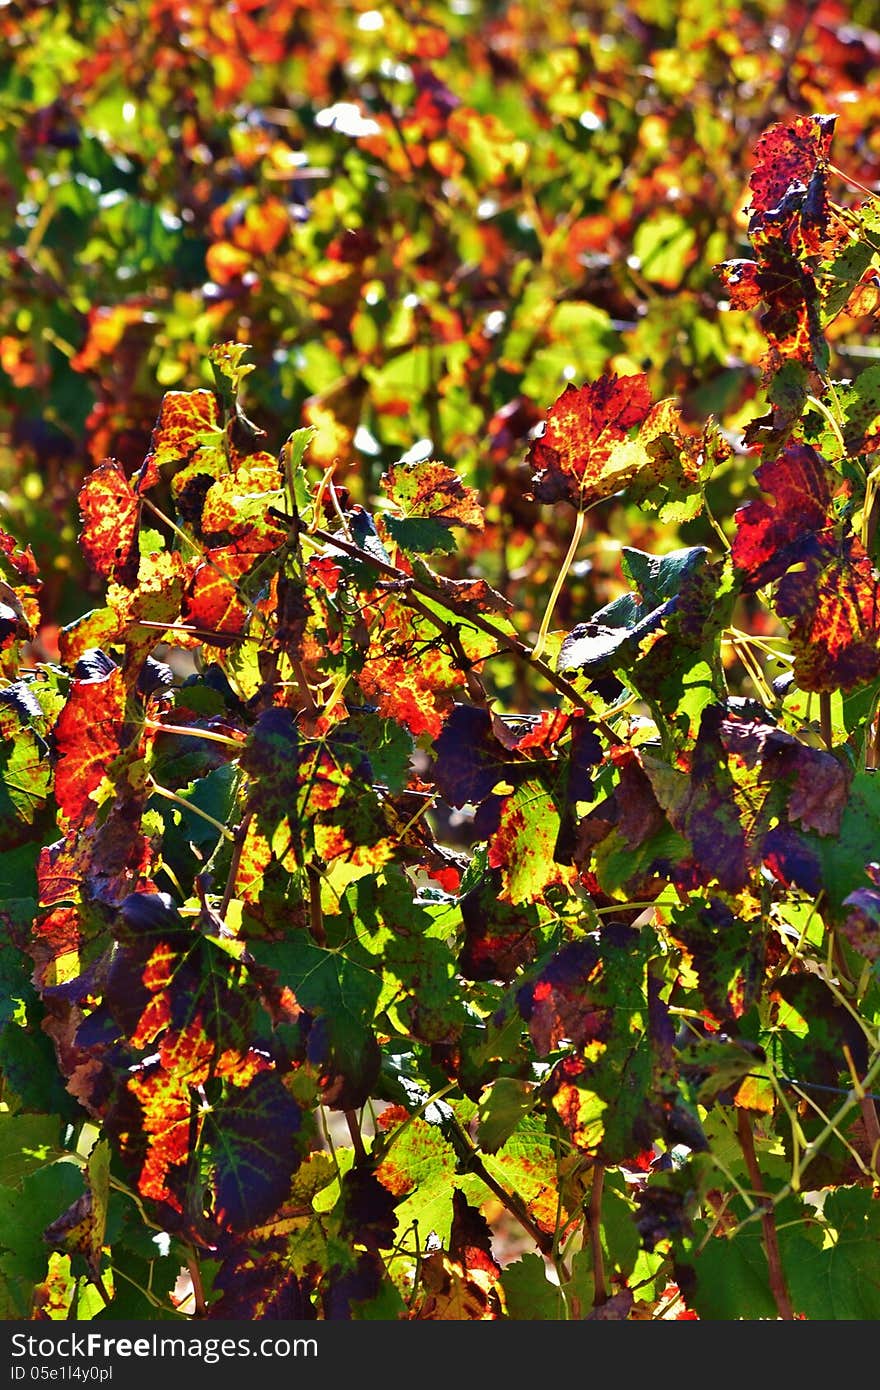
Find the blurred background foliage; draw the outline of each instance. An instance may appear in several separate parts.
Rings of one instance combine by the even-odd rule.
[[[752,147],[767,125],[802,112],[838,112],[834,156],[869,190],[880,180],[880,46],[872,0],[634,0],[625,6],[605,0],[414,0],[413,4],[328,0],[0,0],[0,524],[34,549],[43,577],[44,638],[82,612],[83,593],[100,591],[78,552],[76,492],[92,465],[113,456],[131,471],[143,461],[163,390],[213,384],[208,347],[229,339],[252,344],[245,407],[275,451],[294,427],[316,425],[311,454],[356,501],[370,503],[381,471],[398,458],[433,455],[454,467],[487,499],[489,524],[469,561],[512,600],[524,632],[535,631],[570,538],[570,511],[526,501],[528,440],[568,381],[580,384],[606,371],[648,372],[655,399],[676,396],[697,433],[713,414],[735,449],[708,487],[715,514],[729,518],[752,473],[739,430],[763,408],[762,339],[754,313],[730,312],[714,265],[748,251],[745,214]],[[556,611],[559,627],[569,627],[615,593],[621,540],[652,551],[711,539],[706,514],[673,528],[614,498],[598,510]],[[832,376],[850,377],[880,352],[872,305],[834,320]]]

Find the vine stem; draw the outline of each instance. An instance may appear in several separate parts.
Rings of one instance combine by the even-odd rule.
[[[719,539],[725,553],[730,552],[731,548],[731,543],[726,534],[714,515],[710,506],[704,489],[702,493],[703,506],[708,520]]]
[[[201,1318],[207,1316],[207,1308],[200,1268],[197,1256],[190,1252],[187,1256],[187,1267],[192,1284],[195,1309],[194,1316]]]
[[[826,419],[839,445],[841,452],[841,458],[845,458],[847,453],[846,446],[839,422],[825,403],[820,398],[809,394],[806,398],[808,403],[819,411]]]
[[[105,1307],[110,1307],[111,1299],[99,1275],[95,1274],[90,1276],[88,1281],[100,1296],[103,1302]]]
[[[544,650],[552,617],[562,589],[575,558],[585,528],[586,514],[585,510],[578,510],[569,548],[558,574],[545,610],[536,641],[531,651],[532,660],[539,660]]]
[[[820,1120],[827,1125],[832,1124],[832,1132],[866,1178],[872,1178],[872,1174],[859,1153],[841,1130],[834,1125],[821,1105],[801,1086],[794,1082],[787,1082],[788,1086],[799,1099],[813,1110]],[[799,1190],[801,1183],[801,1155],[806,1151],[807,1145],[800,1126],[793,1123],[790,1107],[786,1106],[789,1122],[792,1126],[793,1143],[792,1176],[791,1180],[795,1190]],[[782,1090],[777,1083],[774,1087],[775,1094],[781,1098]]]
[[[241,821],[233,832],[234,840],[227,879],[222,900],[219,909],[219,916],[225,920],[231,902],[234,895],[235,885],[242,856],[249,828],[254,815],[254,809],[251,807],[245,811]]]
[[[326,936],[321,905],[321,884],[320,873],[312,863],[306,867],[306,873],[309,891],[309,910],[310,932],[315,943],[321,947],[326,947]]]
[[[877,197],[877,189],[871,189],[852,176],[848,174],[829,161],[827,165],[828,170],[853,188],[866,194],[873,199]]]
[[[165,623],[147,620],[136,620],[130,625],[134,628],[141,628],[181,634],[194,637],[210,645],[219,646],[246,643],[260,643],[263,639],[243,633],[222,632],[216,629],[208,629],[185,624]]]
[[[521,1198],[516,1194],[508,1192],[489,1172],[468,1133],[451,1113],[449,1123],[455,1134],[455,1143],[467,1165],[467,1171],[475,1173],[527,1233],[544,1256],[553,1259],[555,1252],[555,1238],[542,1230],[532,1218]],[[455,1088],[455,1082],[449,1082],[431,1095],[399,1126],[384,1138],[382,1152],[385,1157],[394,1142],[418,1116],[423,1115],[431,1106]]]
[[[770,1287],[779,1316],[782,1320],[794,1320],[794,1311],[786,1285],[779,1247],[772,1200],[768,1198],[757,1159],[751,1122],[746,1111],[740,1108],[737,1118],[737,1132],[753,1190],[761,1200],[761,1220],[766,1254],[768,1262]]]
[[[604,1164],[598,1163],[594,1164],[588,1216],[588,1222],[594,1285],[593,1307],[597,1307],[607,1302],[608,1294],[605,1279],[604,1261],[601,1243],[601,1211],[605,1172]]]
[[[489,1173],[478,1154],[474,1153],[469,1169],[476,1174],[529,1235],[543,1255],[551,1257],[553,1253],[553,1239],[537,1225],[528,1212],[521,1198],[516,1194],[509,1192]]]
[[[866,1095],[853,1060],[850,1048],[844,1043],[843,1050],[853,1083],[853,1089],[858,1099],[867,1138],[871,1149],[870,1162],[870,1170],[875,1177],[878,1173],[878,1154],[880,1154],[880,1127],[875,1102],[872,1096]]]
[[[861,533],[861,539],[865,549],[869,551],[872,549],[880,516],[880,511],[877,506],[877,470],[873,469],[867,476]]]
[[[544,1256],[553,1259],[555,1252],[555,1238],[541,1229],[531,1216],[522,1198],[516,1193],[508,1191],[493,1176],[486,1167],[472,1139],[453,1114],[450,1123],[455,1135],[453,1146],[458,1150],[466,1166],[458,1169],[476,1174],[527,1233]]]
[[[220,836],[232,842],[235,840],[235,834],[224,824],[198,806],[158,783],[151,775],[148,782],[153,793],[179,806],[187,812],[197,816],[212,826]]]
[[[346,1123],[351,1137],[357,1163],[367,1163],[368,1157],[357,1116],[354,1110],[350,1109],[344,1112]]]
[[[821,737],[827,749],[832,750],[834,745],[832,719],[831,693],[824,691],[819,694],[820,725]]]
[[[145,718],[143,722],[145,728],[158,733],[166,733],[178,736],[196,738],[217,743],[223,746],[229,747],[240,753],[244,750],[245,743],[244,739],[235,740],[227,736],[208,730],[164,723],[160,721]]]
[[[830,1135],[837,1132],[858,1097],[855,1091],[851,1091],[833,1116],[827,1120],[821,1132],[811,1140],[803,1156],[802,1171],[806,1171],[809,1165],[825,1143]],[[861,1088],[863,1092],[871,1088],[880,1073],[880,1048],[873,1055],[867,1071],[861,1082]],[[776,1203],[780,1202],[798,1188],[794,1182],[790,1182],[777,1194]],[[740,1224],[740,1228],[753,1219],[749,1215]]]

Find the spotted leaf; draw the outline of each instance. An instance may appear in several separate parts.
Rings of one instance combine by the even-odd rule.
[[[630,430],[644,422],[651,408],[651,398],[646,375],[625,376],[607,375],[579,388],[570,383],[548,412],[544,434],[531,445],[528,460],[535,470],[531,491],[536,500],[546,502],[565,500],[580,508],[618,491],[649,461],[643,451],[631,453],[625,447]]]

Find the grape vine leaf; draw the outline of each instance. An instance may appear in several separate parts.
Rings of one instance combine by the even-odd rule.
[[[482,506],[475,490],[465,485],[459,475],[447,465],[431,460],[410,464],[396,463],[381,476],[381,487],[397,512],[385,512],[383,519],[391,537],[406,550],[424,553],[455,548],[451,530],[459,526],[473,532],[480,532],[485,525]]]
[[[577,388],[570,382],[548,412],[544,432],[530,447],[528,461],[535,471],[532,481],[532,496],[541,503],[565,500],[580,509],[614,493],[645,466],[646,458],[642,452],[631,453],[625,447],[630,429],[645,421],[652,404],[647,378],[643,373],[626,377],[606,374],[593,382]]]
[[[108,579],[117,579],[128,587],[132,587],[137,578],[138,560],[136,537],[140,507],[139,501],[122,467],[116,460],[107,459],[93,470],[78,493],[82,524],[79,541],[87,560],[99,574]]]

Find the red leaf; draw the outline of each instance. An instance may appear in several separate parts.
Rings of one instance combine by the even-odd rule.
[[[48,913],[40,915],[34,923],[32,941],[28,948],[35,965],[34,980],[39,986],[56,983],[56,975],[53,968],[58,958],[70,955],[78,950],[82,941],[82,935],[79,909],[71,906],[58,906]]]
[[[501,871],[492,870],[461,898],[460,907],[465,933],[465,940],[459,956],[458,970],[466,978],[472,980],[512,980],[520,967],[534,957],[537,947],[538,912],[536,908],[500,901],[499,894],[503,885]]]
[[[539,1056],[545,1056],[566,1040],[578,1049],[594,1039],[605,1040],[611,1024],[610,1009],[603,1005],[596,1007],[593,1002],[593,983],[600,971],[600,953],[591,941],[571,943],[558,951],[536,979],[521,987],[517,993],[517,1006],[528,1026],[532,1041]]]
[[[533,748],[541,749],[549,752],[561,738],[568,727],[571,716],[559,710],[544,710],[529,726],[525,733],[519,732],[513,742],[508,742],[502,738],[503,725],[498,721],[495,726],[496,735],[505,742],[505,746],[521,752]]]
[[[454,470],[437,461],[427,460],[413,465],[393,464],[381,477],[381,487],[406,518],[430,519],[446,527],[461,526],[471,530],[483,530],[484,516],[477,492],[466,485]]]
[[[246,629],[249,613],[240,596],[235,582],[251,568],[254,559],[253,555],[236,553],[231,547],[221,547],[206,551],[204,561],[197,567],[183,600],[182,617],[184,622],[206,632],[216,633],[219,638],[241,636]]]
[[[93,470],[81,488],[79,497],[82,525],[79,541],[88,561],[97,572],[106,578],[119,578],[130,585],[136,577],[138,559],[135,543],[139,502],[120,464],[115,459],[108,459]]]
[[[138,1189],[144,1197],[166,1202],[177,1210],[181,1210],[181,1202],[171,1184],[172,1175],[184,1165],[189,1155],[191,1096],[191,1087],[207,1078],[207,1065],[203,1065],[199,1073],[192,1071],[186,1076],[170,1073],[156,1062],[142,1067],[128,1079],[128,1089],[139,1104],[139,1122],[142,1135],[133,1134],[132,1143],[145,1137],[147,1146],[138,1178]],[[123,1138],[123,1149],[130,1147]]]
[[[0,528],[0,551],[16,574],[26,580],[35,580],[38,575],[37,565],[30,545],[20,548],[14,537]]]
[[[761,847],[762,862],[775,878],[787,888],[794,884],[817,898],[822,889],[822,871],[818,856],[792,826],[778,825],[771,829],[764,838]]]
[[[278,548],[287,537],[286,529],[267,515],[269,506],[279,506],[281,481],[277,459],[264,451],[237,461],[233,472],[214,481],[206,492],[199,522],[202,532],[214,536],[220,533],[245,540],[248,551],[256,554]]]
[[[159,481],[159,471],[163,465],[189,459],[207,435],[216,433],[221,426],[218,404],[213,392],[206,390],[196,390],[191,392],[171,391],[165,394],[158,419],[152,434],[150,450],[137,476],[137,492],[142,493]]]
[[[755,147],[756,164],[749,181],[752,197],[750,206],[755,212],[763,213],[777,206],[793,184],[809,185],[817,168],[821,170],[827,165],[836,116],[820,115],[799,115],[789,122],[771,125],[759,138]]]
[[[537,470],[533,478],[533,495],[537,501],[550,502],[565,499],[580,508],[614,492],[637,471],[641,461],[613,468],[611,461],[615,448],[626,440],[629,430],[643,422],[651,409],[651,398],[647,378],[644,373],[620,378],[615,375],[603,375],[596,382],[577,388],[570,383],[548,412],[544,434],[531,445],[528,460]]]
[[[799,207],[788,208],[784,203],[780,211],[767,214],[761,226],[750,232],[759,263],[756,283],[767,306],[759,321],[770,345],[769,360],[773,364],[774,354],[804,363],[808,368],[821,370],[825,368],[828,350],[822,331],[819,290],[811,268],[803,263],[798,237],[800,233]]]
[[[762,293],[759,281],[759,267],[755,261],[738,258],[717,265],[716,270],[728,295],[731,308],[738,311],[753,309],[761,300]]]
[[[223,1241],[223,1261],[212,1282],[213,1291],[221,1295],[210,1303],[207,1316],[212,1319],[251,1322],[264,1319],[281,1320],[297,1320],[314,1319],[316,1314],[309,1297],[309,1283],[306,1275],[299,1281],[290,1266],[287,1240],[283,1234],[264,1236],[261,1229],[259,1241],[254,1232],[248,1232],[238,1241]]]
[[[738,510],[736,517],[738,529],[732,548],[733,561],[744,574],[747,593],[779,578],[775,607],[779,616],[792,619],[791,633],[796,659],[793,673],[801,688],[814,691],[849,689],[880,672],[880,599],[877,575],[860,541],[834,515],[834,495],[846,495],[848,489],[819,454],[806,444],[789,445],[779,458],[758,468],[755,478],[776,500],[772,504],[759,499]]]
[[[809,444],[788,445],[779,458],[763,464],[756,470],[755,478],[763,491],[775,497],[773,503],[762,500],[751,501],[735,513],[737,532],[732,545],[733,562],[746,576],[745,591],[752,591],[779,577],[799,558],[798,549],[806,538],[830,525],[833,490],[841,486],[840,481],[823,458]]]
[[[97,788],[114,758],[118,755],[125,711],[125,690],[122,670],[115,668],[101,679],[73,680],[67,701],[58,718],[55,728],[55,739],[58,758],[55,782],[55,794],[62,817],[72,823],[81,821],[90,807],[93,812],[96,808],[90,802],[90,793]]]
[[[416,653],[417,637],[413,618],[405,609],[389,604],[386,609],[387,625],[373,638],[368,656],[357,680],[365,696],[376,704],[380,713],[401,723],[415,736],[428,732],[433,738],[438,735],[453,704],[454,695],[464,693],[464,677],[446,653],[433,646],[426,646]]]
[[[79,826],[65,839],[46,847],[41,852],[37,869],[40,907],[51,907],[81,896],[91,900],[116,906],[132,893],[152,889],[150,877],[153,855],[151,843],[141,830],[142,796],[126,800],[118,799],[100,824],[93,823],[84,830]]]
[[[833,250],[834,237],[829,231],[830,212],[827,195],[827,163],[835,116],[797,116],[792,122],[771,126],[756,143],[756,165],[750,180],[751,195],[749,233],[757,261],[730,261],[716,268],[736,309],[750,309],[762,298],[767,307],[760,320],[770,344],[766,365],[771,369],[782,356],[822,371],[827,363],[827,346],[822,332],[819,291],[814,274],[813,258]]]
[[[660,830],[665,822],[665,818],[633,747],[622,746],[611,750],[612,760],[618,769],[619,782],[613,794],[618,815],[617,822],[622,839],[628,848],[635,849]]]
[[[494,1280],[498,1278],[501,1271],[492,1251],[490,1229],[486,1220],[479,1210],[469,1204],[460,1189],[454,1188],[453,1193],[453,1217],[450,1235],[449,1249],[450,1257],[468,1271],[481,1270]]]
[[[778,586],[775,609],[780,616],[792,618],[791,635],[795,655],[794,676],[801,689],[813,691],[848,690],[874,678],[880,670],[880,579],[857,537],[825,537],[816,540],[799,568],[788,571]]]

